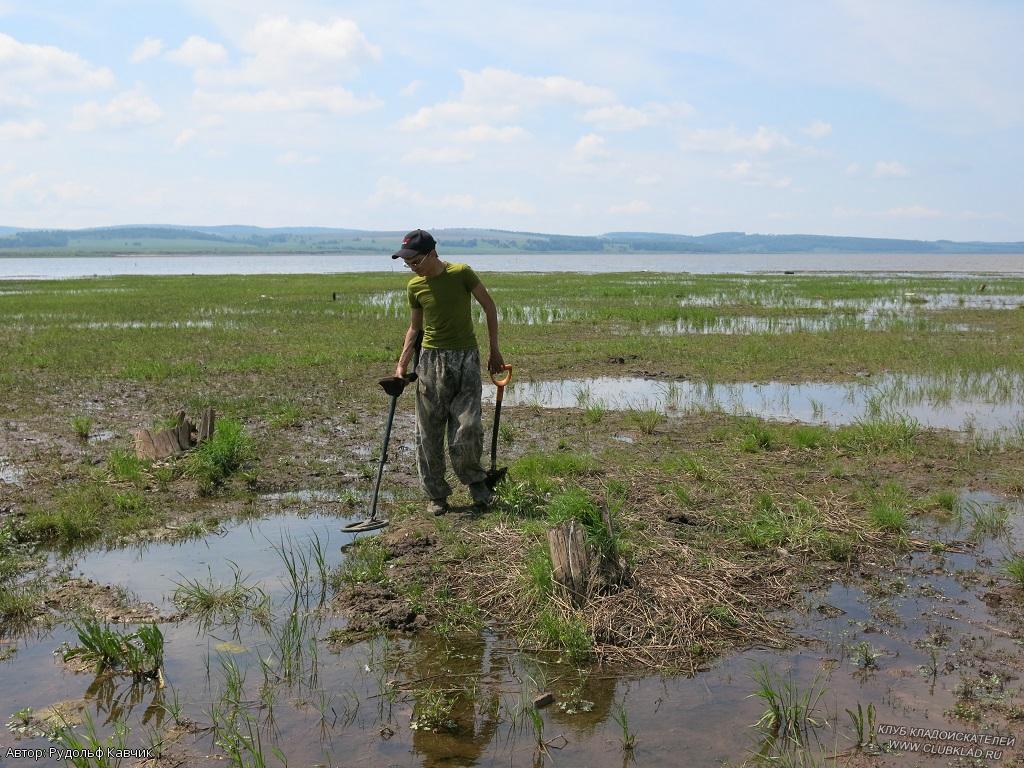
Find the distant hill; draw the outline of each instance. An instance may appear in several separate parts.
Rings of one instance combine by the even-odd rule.
[[[404,231],[379,231],[318,227],[292,227],[264,228],[244,225],[200,226],[132,225],[72,230],[47,230],[0,227],[0,256],[33,255],[77,255],[235,253],[391,253],[397,248]],[[977,242],[931,241],[796,234],[776,235],[723,232],[696,236],[646,232],[613,232],[595,236],[585,236],[459,228],[433,230],[442,252],[451,254],[480,253],[587,253],[598,252],[625,253],[841,253],[888,252],[911,253],[1024,253],[1024,242]]]

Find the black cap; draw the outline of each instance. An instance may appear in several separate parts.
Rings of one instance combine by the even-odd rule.
[[[417,229],[410,232],[403,238],[402,247],[399,251],[392,255],[393,259],[401,258],[405,259],[412,258],[418,255],[429,253],[435,249],[436,245],[436,241],[430,233],[420,229]]]

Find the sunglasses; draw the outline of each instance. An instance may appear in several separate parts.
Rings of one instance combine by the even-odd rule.
[[[411,269],[417,267],[430,257],[431,253],[427,253],[417,256],[419,257],[403,259],[404,263]]]

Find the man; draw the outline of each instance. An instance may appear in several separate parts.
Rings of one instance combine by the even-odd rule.
[[[473,327],[470,297],[475,298],[486,314],[489,342],[488,371],[498,374],[504,362],[498,345],[497,313],[494,302],[472,268],[465,264],[444,262],[438,257],[435,240],[428,232],[417,229],[405,236],[401,249],[391,257],[401,258],[416,276],[409,281],[407,289],[411,315],[410,323],[395,371],[395,376],[404,376],[413,355],[416,337],[423,330],[422,351],[418,366],[416,447],[418,469],[423,489],[429,498],[428,510],[437,516],[448,511],[448,497],[453,490],[445,478],[444,438],[447,432],[449,453],[454,471],[460,481],[468,486],[476,508],[486,508],[492,496],[481,461],[483,445],[480,358]]]

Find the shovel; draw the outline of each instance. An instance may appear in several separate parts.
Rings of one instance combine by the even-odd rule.
[[[500,417],[504,389],[512,380],[512,366],[507,364],[502,366],[501,370],[503,374],[491,374],[491,380],[497,387],[494,417],[492,431],[490,458],[491,459],[490,468],[487,472],[485,482],[492,491],[504,478],[508,472],[508,467],[496,468],[496,456]]]
[[[414,364],[412,372],[403,377],[386,377],[377,382],[391,399],[385,429],[382,448],[372,498],[369,518],[356,521],[343,526],[342,531],[347,532],[362,532],[376,530],[389,525],[389,520],[385,518],[377,518],[377,504],[384,466],[387,461],[387,451],[398,398],[408,384],[415,382],[418,376],[416,369],[419,359],[420,347],[423,333],[421,330],[416,338]]]

